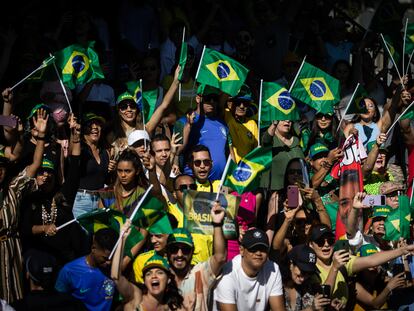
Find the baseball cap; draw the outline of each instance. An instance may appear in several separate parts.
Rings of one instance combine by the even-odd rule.
[[[359,250],[357,254],[358,255],[361,257],[364,257],[372,255],[379,252],[378,251],[378,250],[374,244],[369,243],[369,244],[362,245]]]
[[[316,254],[312,248],[305,244],[295,245],[288,254],[288,258],[297,266],[298,266],[301,271],[308,272],[314,272],[316,269]]]
[[[36,114],[37,110],[42,109],[46,110],[47,113],[50,113],[50,108],[46,105],[42,103],[35,105],[31,110],[29,116],[28,115],[27,119],[30,119]]]
[[[245,232],[245,233],[240,244],[247,249],[251,249],[255,246],[262,245],[266,247],[267,248],[269,248],[269,243],[268,238],[266,234],[263,230],[257,228],[253,228]]]
[[[128,145],[131,146],[135,143],[140,140],[146,140],[150,142],[151,140],[148,133],[144,130],[135,130],[129,134],[128,137]]]
[[[144,264],[143,268],[142,269],[142,274],[144,275],[146,271],[147,270],[151,268],[156,268],[154,267],[160,268],[164,270],[169,271],[170,267],[168,261],[163,257],[157,254],[155,254],[147,260]]]
[[[310,239],[311,241],[315,241],[322,237],[327,235],[330,236],[335,236],[331,229],[326,225],[324,224],[320,224],[313,227],[310,234]]]
[[[123,92],[125,93],[120,94],[117,98],[116,104],[118,105],[121,102],[125,100],[130,100],[134,102],[135,102],[135,100],[133,96],[128,92]]]
[[[386,206],[374,206],[373,209],[373,213],[372,218],[381,217],[387,217],[390,212],[390,207]]]
[[[45,287],[53,286],[55,276],[57,271],[57,267],[56,258],[50,254],[34,249],[29,249],[25,254],[25,266],[30,278],[37,283]]]
[[[83,114],[83,118],[82,119],[84,125],[90,121],[95,120],[100,121],[103,125],[106,121],[105,118],[101,116],[94,114],[96,113],[90,112],[86,112],[88,113]]]
[[[54,170],[55,166],[54,168],[54,163],[50,160],[46,158],[43,158],[41,166],[42,169],[45,169]]]
[[[200,84],[197,89],[197,94],[200,95],[205,96],[215,94],[213,95],[218,95],[220,94],[220,90],[214,87],[208,85],[202,84]]]
[[[379,189],[381,194],[385,194],[384,195],[397,191],[403,191],[404,189],[404,188],[403,184],[397,182],[391,181],[387,181],[383,183],[382,183]]]
[[[167,245],[178,243],[186,244],[192,247],[194,247],[194,244],[193,239],[191,235],[187,229],[183,228],[177,228],[172,231],[174,232],[170,234],[167,241]]]
[[[312,160],[315,160],[327,156],[329,152],[329,150],[327,146],[321,143],[316,143],[312,145],[309,150],[309,155]]]

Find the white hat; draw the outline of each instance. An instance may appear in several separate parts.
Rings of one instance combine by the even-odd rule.
[[[144,139],[148,141],[152,141],[151,140],[148,133],[144,130],[135,130],[129,134],[128,137],[128,145],[131,146],[136,142]]]

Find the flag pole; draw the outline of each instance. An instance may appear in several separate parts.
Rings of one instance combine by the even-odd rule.
[[[178,101],[181,102],[181,82],[179,82],[179,86]],[[185,42],[185,25],[183,28],[182,41],[182,46]]]
[[[261,146],[260,135],[261,137],[260,132],[261,114],[262,106],[262,95],[263,79],[261,79],[260,82],[259,99],[258,117],[258,146],[259,148]]]
[[[337,128],[336,131],[337,133],[339,130],[345,115],[351,104],[357,91],[359,87],[360,83],[357,83],[357,85],[347,105],[345,109],[343,117],[341,114],[341,118],[340,120]]]
[[[11,90],[11,91],[22,83],[29,78],[35,73],[40,70],[44,68],[48,65],[48,62],[43,61],[41,65],[34,70],[22,79],[10,88]],[[53,60],[54,62],[55,57],[53,56],[52,55],[53,59],[49,59],[48,61]]]
[[[414,177],[412,180],[411,192],[410,197],[410,206],[411,206],[413,202],[413,197],[414,197],[413,195],[414,191],[413,187],[414,189]]]
[[[407,68],[405,70],[405,75],[409,74],[408,73],[408,72],[412,58],[414,53],[414,48],[410,55],[409,60],[407,64]]]
[[[200,71],[203,58],[206,47],[205,45],[204,45],[202,53],[200,59],[198,68],[196,73],[195,80],[197,80],[199,72]]]
[[[229,166],[231,162],[231,155],[229,154],[226,165],[223,172],[217,192],[215,200],[217,201],[219,198],[220,193],[226,177]]]
[[[406,35],[408,22],[408,18],[406,18],[405,26],[404,30],[403,45],[402,62],[402,71],[404,74],[405,66],[405,51],[406,39]]]
[[[289,88],[289,92],[290,94],[292,90],[294,85],[295,85],[297,79],[304,64],[307,56],[305,55],[301,64],[292,83]]]
[[[67,226],[68,225],[72,224],[72,223],[77,221],[77,219],[75,218],[71,220],[57,227],[56,226],[56,231],[57,231]]]
[[[72,108],[67,94],[66,89],[61,78],[58,70],[56,65],[54,61],[53,62],[53,66],[57,76],[59,80],[60,85],[64,94],[66,100],[69,108],[69,112],[72,113]],[[50,53],[49,54],[52,58],[52,54]]]
[[[392,129],[405,113],[414,105],[414,101],[413,100],[410,104],[398,117],[390,127],[386,133],[386,136],[388,136]]]
[[[146,131],[145,124],[144,104],[144,98],[143,94],[144,92],[142,86],[142,79],[139,79],[139,85],[141,93],[141,113],[143,126],[143,130]],[[144,139],[144,145],[145,151],[147,150],[146,139]]]
[[[400,83],[403,85],[404,85],[402,79],[401,75],[396,64],[394,59],[388,47],[387,42],[386,43],[384,36],[383,38],[382,32],[380,35],[384,43],[384,45],[387,51],[394,66],[400,79]]]
[[[153,187],[152,183],[143,195],[140,200],[135,207],[133,212],[129,218],[132,221],[139,209],[145,199]],[[118,239],[109,256],[109,260],[111,259],[114,254],[116,249],[120,242],[125,232],[126,231],[121,231],[119,235]]]

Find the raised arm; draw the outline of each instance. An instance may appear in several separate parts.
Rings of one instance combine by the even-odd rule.
[[[36,117],[33,117],[33,121],[35,128],[37,131],[36,142],[36,146],[33,159],[33,163],[27,167],[26,175],[30,177],[34,177],[42,162],[44,149],[47,124],[49,116],[44,109],[38,109]]]
[[[227,255],[227,243],[224,237],[223,228],[222,228],[224,220],[225,214],[225,210],[223,209],[218,201],[214,202],[211,210],[212,224],[214,228],[213,239],[213,255],[210,260],[212,272],[217,276],[218,276],[223,265],[225,264]]]
[[[151,136],[161,120],[165,111],[166,111],[172,100],[176,91],[177,91],[179,83],[178,79],[178,75],[181,67],[177,66],[174,76],[174,79],[169,89],[165,95],[161,104],[154,112],[150,119],[146,124],[146,129],[150,136]]]
[[[366,194],[362,192],[359,192],[355,194],[353,201],[353,207],[348,216],[347,229],[347,238],[350,240],[354,238],[357,232],[360,210],[363,208],[368,208],[370,207],[363,204],[364,197],[365,199]]]
[[[378,156],[379,152],[379,147],[386,141],[387,137],[385,133],[381,133],[377,138],[375,143],[372,149],[369,153],[367,158],[362,167],[362,171],[364,178],[368,177],[371,174]]]

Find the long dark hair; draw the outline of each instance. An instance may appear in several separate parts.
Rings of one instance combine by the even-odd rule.
[[[310,147],[315,143],[317,139],[320,135],[320,133],[321,133],[325,134],[319,129],[316,119],[316,117],[312,124],[311,134],[305,151],[304,154],[308,154]],[[338,133],[336,130],[337,126],[339,122],[336,116],[334,114],[332,117],[332,121],[330,126],[326,131],[331,133],[333,140],[334,145],[338,140]]]

